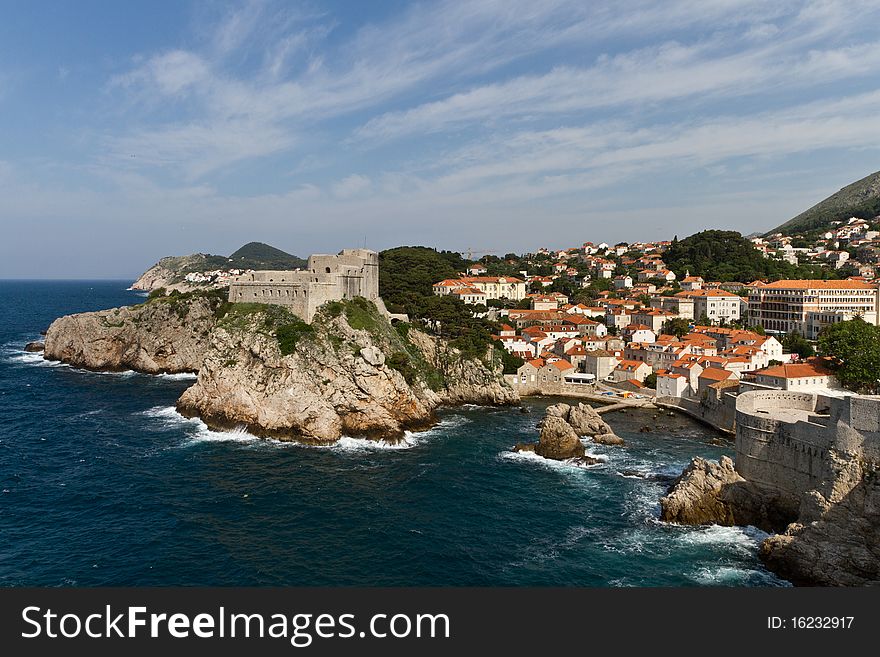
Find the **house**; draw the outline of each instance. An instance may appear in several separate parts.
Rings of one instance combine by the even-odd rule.
[[[454,295],[467,303],[484,303],[488,299],[508,299],[516,301],[524,299],[526,295],[526,286],[525,282],[514,277],[467,276],[459,279],[446,279],[432,285],[433,294],[441,296]],[[477,301],[465,301],[466,298],[478,299],[480,293],[483,297]],[[465,292],[456,292],[463,289]]]
[[[671,312],[654,308],[633,311],[630,316],[633,324],[643,325],[647,327],[656,334],[660,332],[664,323],[675,316]]]
[[[620,383],[618,387],[624,390],[632,392],[639,392],[643,391],[645,387],[643,383],[635,379],[629,379]]]
[[[682,290],[689,291],[698,290],[702,288],[704,281],[700,276],[691,276],[687,271],[685,276],[680,283]]]
[[[584,317],[576,316],[570,320],[576,327],[579,334],[586,337],[596,337],[601,338],[606,336],[608,332],[607,327],[603,324],[594,320],[588,319]]]
[[[517,369],[517,381],[521,384],[537,384],[540,370],[544,367],[545,363],[543,359],[538,358],[538,359],[529,360]]]
[[[672,373],[666,370],[657,371],[656,390],[657,397],[687,397],[691,396],[687,378],[681,374],[676,373]]]
[[[605,319],[605,323],[608,328],[614,328],[619,330],[624,328],[628,325],[632,323],[629,311],[621,308],[619,309],[610,309],[606,312]]]
[[[654,343],[656,339],[656,334],[649,326],[638,324],[630,324],[623,329],[622,336],[626,342],[647,343]]]
[[[556,298],[545,295],[530,295],[530,306],[532,310],[557,310],[558,306]]]
[[[698,378],[703,369],[702,365],[698,362],[698,358],[694,356],[686,356],[672,363],[669,367],[669,372],[680,374],[686,378],[691,394],[695,394],[699,387],[699,383]]]
[[[540,370],[538,374],[540,383],[560,383],[564,382],[564,375],[573,371],[575,367],[568,361],[563,359],[559,359],[544,365]]]
[[[593,350],[585,350],[583,361],[583,371],[594,375],[597,379],[602,380],[607,378],[619,364],[620,360],[615,353],[604,349],[597,349]]]
[[[476,304],[485,304],[487,297],[485,293],[476,288],[465,287],[453,290],[450,294],[453,298],[457,298],[467,304],[475,305]]]
[[[614,382],[622,382],[630,379],[634,379],[640,382],[644,382],[645,378],[652,372],[652,368],[647,364],[643,362],[627,360],[622,360],[611,374],[611,380]]]
[[[839,388],[840,384],[832,373],[819,358],[813,358],[801,363],[776,365],[744,374],[742,382],[744,388],[772,388],[782,390],[791,390],[801,392],[811,392]]]
[[[653,296],[650,303],[652,307],[672,313],[674,316],[686,319],[694,319],[694,300],[688,297],[676,296]]]
[[[620,275],[613,278],[613,286],[615,290],[620,290],[634,287],[633,286],[633,280],[631,276],[627,275]]]
[[[702,395],[708,387],[721,381],[734,380],[738,380],[739,377],[733,372],[727,369],[723,369],[719,367],[706,367],[698,376],[698,394]]]

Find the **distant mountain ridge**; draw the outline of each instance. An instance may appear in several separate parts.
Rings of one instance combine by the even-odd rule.
[[[305,267],[308,261],[269,245],[259,242],[249,242],[228,256],[215,255],[199,253],[182,256],[168,256],[163,258],[140,276],[130,288],[136,290],[152,291],[161,288],[168,290],[190,291],[216,285],[212,283],[193,283],[186,280],[187,274],[232,269],[254,269],[287,270]]]
[[[786,234],[820,232],[831,228],[834,221],[845,221],[851,217],[871,219],[880,214],[880,170],[847,186],[783,224],[767,232],[766,236],[776,233]]]
[[[259,242],[250,242],[240,248],[229,256],[232,266],[249,269],[293,269],[305,267],[307,261],[297,256],[288,253],[270,245]]]

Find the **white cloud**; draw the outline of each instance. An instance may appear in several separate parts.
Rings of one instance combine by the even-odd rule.
[[[333,194],[337,197],[346,199],[357,195],[369,189],[371,185],[370,179],[365,176],[357,174],[352,174],[332,186]]]

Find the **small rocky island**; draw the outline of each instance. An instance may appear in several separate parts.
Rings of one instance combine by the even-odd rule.
[[[592,407],[583,403],[573,406],[563,403],[550,405],[546,410],[544,418],[539,422],[540,434],[538,443],[523,443],[515,445],[512,451],[523,452],[532,452],[545,458],[556,460],[572,460],[579,464],[591,465],[601,461],[586,454],[585,445],[580,441],[580,436],[590,436],[595,443],[609,445],[621,445],[625,442],[620,438]]]
[[[346,435],[388,440],[401,440],[406,430],[425,429],[435,421],[434,412],[440,405],[470,403],[486,405],[518,404],[518,395],[503,379],[501,357],[490,345],[484,354],[464,354],[442,337],[431,335],[402,320],[393,325],[378,293],[378,273],[369,269],[375,253],[355,250],[334,256],[311,256],[307,272],[271,272],[230,291],[213,289],[184,293],[154,293],[144,304],[62,317],[53,322],[46,333],[44,357],[91,370],[133,370],[146,373],[198,373],[197,381],[177,400],[180,413],[199,417],[212,429],[244,428],[255,435],[320,444],[331,443]],[[248,291],[248,302],[236,303],[234,295]]]
[[[772,534],[761,544],[760,555],[768,568],[797,584],[835,586],[880,585],[880,398],[863,396],[827,397],[815,394],[773,390],[740,393],[736,406],[736,461],[723,456],[718,464],[696,457],[660,501],[662,520],[682,524],[753,525]]]

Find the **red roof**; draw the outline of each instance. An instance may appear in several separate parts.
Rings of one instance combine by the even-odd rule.
[[[789,379],[793,378],[818,377],[831,375],[831,372],[826,367],[814,361],[809,361],[801,363],[776,365],[759,370],[753,373],[771,377]]]

